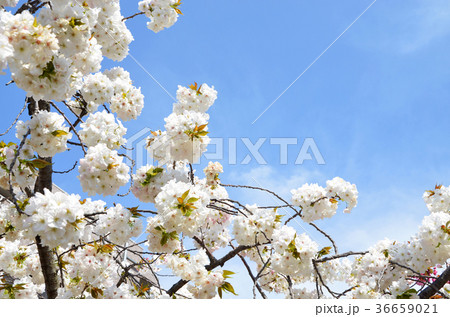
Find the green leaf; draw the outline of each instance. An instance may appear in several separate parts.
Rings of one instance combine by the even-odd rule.
[[[130,212],[131,213],[133,218],[137,218],[142,217],[144,216],[137,211],[139,207],[140,206],[136,206],[136,207],[127,208]]]
[[[187,197],[190,191],[191,190],[188,190],[182,194],[181,199],[184,201]]]
[[[187,203],[189,203],[190,204],[195,202],[199,200],[199,198],[193,197],[192,197],[188,199]]]
[[[52,60],[48,62],[44,69],[43,68],[43,73],[38,77],[42,79],[46,78],[50,81],[52,81],[52,79],[56,74],[56,69],[53,62],[53,57]]]
[[[141,183],[142,186],[146,186],[146,185],[150,184],[151,180],[158,175],[164,171],[164,169],[159,167],[154,167],[156,168],[150,168],[146,173],[146,179],[142,182]]]
[[[198,139],[198,136],[205,136],[210,132],[204,131],[200,131],[196,133],[198,135],[196,136]]]
[[[77,26],[81,26],[85,24],[86,23],[81,22],[81,19],[73,17],[72,17],[69,22],[69,25],[73,28],[75,28]]]
[[[186,209],[188,210],[181,210],[183,215],[186,217],[190,217],[192,214],[192,210],[190,209]]]
[[[401,295],[397,295],[396,299],[411,299],[411,298],[413,294],[417,294],[417,290],[416,290],[412,288],[406,291],[402,294]]]
[[[157,230],[161,232],[162,233],[162,237],[160,241],[161,246],[163,246],[170,240],[179,240],[178,233],[175,231],[168,233],[164,227],[159,226],[154,228]]]
[[[233,287],[229,282],[224,282],[226,283],[222,284],[221,288],[225,291],[237,296],[239,294],[236,294]]]
[[[205,125],[196,126],[195,129],[196,131],[200,131],[204,130],[207,126],[207,124],[203,124]]]
[[[68,135],[68,132],[67,132],[63,130],[56,130],[50,133],[52,134],[52,135],[56,137],[59,137],[64,135]]]
[[[218,287],[218,294],[221,299],[222,299],[222,287]]]
[[[29,200],[27,197],[23,202],[18,200],[17,202],[20,209],[22,210],[26,209],[24,208],[29,204]]]
[[[98,248],[98,252],[101,253],[109,253],[113,252],[114,248],[114,245],[110,244],[107,244],[103,245]]]
[[[295,236],[293,240],[289,243],[287,250],[287,251],[291,253],[295,259],[300,259],[301,261],[301,257],[300,254],[297,249],[295,243]]]
[[[317,258],[319,258],[329,254],[331,249],[331,247],[325,247],[321,249],[317,254]]]
[[[170,236],[167,232],[163,232],[162,235],[161,241],[160,242],[161,246],[165,246],[163,245],[167,244],[168,240],[169,240]]]
[[[227,270],[223,270],[223,275],[224,279],[226,279],[230,277],[230,276],[235,274],[234,272]]]
[[[9,147],[17,144],[14,144],[16,143],[10,142],[7,144],[3,141],[0,141],[0,148]]]
[[[170,240],[179,240],[178,233],[175,231],[173,231],[169,233],[169,236]]]
[[[40,169],[45,168],[47,166],[51,165],[53,164],[42,159],[35,159],[29,162],[33,165],[33,167]]]
[[[276,215],[275,218],[275,222],[277,223],[281,222],[281,220],[284,215]]]
[[[103,296],[103,290],[99,289],[100,288],[91,287],[90,292],[93,298],[97,299],[100,297],[98,296]]]

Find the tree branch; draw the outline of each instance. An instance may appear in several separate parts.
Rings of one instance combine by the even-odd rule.
[[[241,252],[251,248],[255,247],[255,245],[249,246],[244,246],[240,245],[218,260],[205,266],[206,270],[210,271],[219,266],[223,266],[226,262],[234,257]],[[173,295],[185,285],[190,281],[180,279],[177,283],[176,283],[167,291],[168,295],[172,296]]]
[[[57,296],[59,284],[58,281],[58,270],[56,264],[57,262],[51,249],[47,246],[42,245],[40,236],[36,236],[35,239],[38,251],[40,262],[45,283],[45,287],[47,295],[47,298],[56,298]],[[50,163],[43,168],[39,169],[39,173],[35,184],[34,193],[44,193],[44,189],[52,190],[52,177],[53,169],[51,157],[45,158],[39,157],[42,159],[49,163]],[[50,111],[50,105],[47,101],[40,100],[36,103],[33,98],[29,98],[29,102],[28,106],[30,115],[34,115],[35,111],[41,110]]]
[[[140,12],[136,13],[130,16],[126,17],[123,18],[122,21],[126,21],[127,20],[135,17],[141,15],[145,14],[145,12]]]
[[[445,286],[446,283],[450,281],[450,266],[445,269],[444,271],[435,281],[428,286],[421,292],[420,291],[419,297],[422,299],[428,299],[437,293],[441,288]]]

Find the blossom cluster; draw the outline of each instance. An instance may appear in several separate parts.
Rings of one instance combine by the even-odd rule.
[[[160,193],[155,197],[155,206],[158,213],[158,217],[162,218],[165,230],[170,231],[175,231],[191,237],[195,234],[197,230],[204,222],[208,214],[207,205],[209,201],[209,197],[202,189],[197,186],[192,186],[188,183],[171,180],[162,188]]]
[[[139,214],[135,213],[133,214],[132,210],[125,208],[122,205],[119,204],[106,210],[106,214],[99,215],[98,224],[96,227],[96,233],[103,236],[107,237],[108,240],[115,244],[123,245],[133,237],[136,237],[140,235],[142,231],[142,221],[138,218]]]
[[[172,161],[181,161],[196,162],[206,150],[206,148],[210,141],[208,135],[208,125],[209,115],[205,113],[214,102],[216,98],[217,92],[205,84],[198,87],[197,83],[187,88],[179,86],[177,93],[177,102],[173,106],[173,113],[165,119],[165,125],[166,131],[153,132],[151,137],[148,140],[148,149],[152,157],[159,161],[160,164],[165,164]]]
[[[55,60],[54,56],[59,50],[58,40],[49,27],[37,23],[33,15],[26,11],[16,15],[13,15],[9,12],[1,10],[0,13],[0,28],[2,32],[7,38],[10,46],[9,50],[14,51],[7,60],[15,84],[37,98],[38,99],[46,99],[50,93],[55,93],[56,100],[61,98],[60,92],[53,91],[56,85],[60,91],[66,91],[68,87],[67,83],[68,77],[72,75],[62,57]],[[67,74],[62,74],[59,70],[64,70]],[[55,81],[53,85],[50,84],[50,80]]]
[[[100,69],[103,58],[101,48],[96,39],[92,36],[93,28],[98,21],[99,14],[101,10],[99,7],[90,7],[78,1],[51,1],[51,7],[46,6],[42,9],[37,17],[37,21],[43,25],[49,26],[56,37],[58,41],[59,47],[58,55],[67,57],[71,62],[71,67],[84,76],[92,72],[96,72]]]
[[[17,157],[18,145],[14,143],[5,144],[4,142],[0,142],[0,186],[4,188],[9,188],[9,182],[11,181],[13,187],[17,187],[24,188],[33,186],[37,176],[37,170],[35,165],[37,161],[33,160],[34,156],[34,152],[30,145],[24,144],[20,150]],[[10,170],[12,162],[14,169]],[[12,174],[10,178],[10,173]]]
[[[338,207],[338,200],[346,202],[347,206],[344,212],[348,213],[356,206],[357,202],[358,192],[355,185],[353,185],[343,180],[342,178],[337,177],[332,180],[327,181],[327,187],[323,188],[317,184],[305,184],[300,188],[291,191],[292,195],[292,205],[301,207],[302,219],[306,222],[312,222],[319,219],[330,218],[335,214]]]
[[[139,89],[133,86],[129,73],[120,67],[115,67],[109,70],[106,70],[102,73],[91,74],[85,77],[81,91],[85,102],[88,104],[89,112],[95,111],[99,105],[106,103],[110,103],[110,108],[112,112],[116,113],[119,119],[126,121],[137,118],[140,114],[144,105],[143,96]]]
[[[218,162],[209,162],[207,167],[203,170],[205,174],[206,178],[206,183],[207,181],[208,186],[215,187],[220,184],[219,173],[223,173],[223,168],[221,164]]]
[[[209,263],[208,258],[204,250],[200,250],[196,255],[187,257],[182,255],[169,255],[165,261],[165,264],[178,276],[184,280],[190,281],[194,284],[189,284],[187,289],[194,298],[203,299],[215,297],[217,288],[221,287],[224,283],[226,278],[223,271],[212,271],[208,272],[205,268],[205,265]]]
[[[80,201],[80,196],[76,195],[70,195],[60,192],[53,193],[45,188],[44,194],[38,193],[29,200],[29,204],[26,205],[24,212],[29,215],[24,222],[24,229],[27,230],[31,239],[38,234],[41,238],[43,244],[53,248],[58,246],[67,247],[69,244],[78,242],[82,236],[85,223],[83,220],[84,216],[84,208]]]
[[[288,275],[303,277],[307,281],[313,272],[312,259],[315,257],[318,251],[318,244],[315,242],[305,233],[298,235],[293,227],[284,226],[274,230],[272,237],[273,239],[272,245],[274,249],[274,253],[271,257],[272,267],[276,272]]]
[[[64,260],[68,262],[66,279],[67,291],[70,291],[70,297],[79,297],[86,287],[92,287],[100,289],[104,289],[112,287],[118,282],[119,276],[115,273],[118,268],[111,254],[112,249],[107,245],[91,244],[70,253]]]
[[[0,299],[38,299],[38,294],[42,294],[44,290],[43,287],[39,287],[31,281],[30,277],[27,276],[20,279],[16,279],[10,284],[7,285],[11,287],[4,288],[0,292]]]
[[[19,121],[18,120],[16,137],[21,141],[29,129],[30,131],[30,137],[27,143],[30,146],[42,157],[53,157],[55,154],[63,152],[67,149],[67,141],[72,137],[72,133],[69,132],[69,128],[64,125],[64,117],[54,112],[40,111],[35,113],[31,119],[25,122]]]
[[[94,35],[101,47],[103,55],[115,61],[121,61],[128,55],[129,45],[133,40],[133,36],[126,26],[121,13],[119,0],[112,0],[107,2],[100,0],[87,0],[86,2],[90,8],[99,8],[101,9],[99,13],[97,22],[93,28],[92,34]]]
[[[129,167],[123,162],[123,158],[114,150],[109,149],[103,142],[99,144],[89,148],[85,157],[80,160],[80,165],[78,170],[80,174],[78,177],[80,181],[83,191],[88,193],[90,195],[100,194],[104,196],[111,195],[115,195],[121,186],[123,186],[130,180],[129,171]]]
[[[81,88],[81,92],[85,101],[89,103],[93,103],[97,105],[100,105],[110,101],[114,93],[114,90],[111,82],[107,76],[102,73],[95,73],[84,77],[83,82],[83,87]]]
[[[227,247],[232,239],[229,227],[234,219],[234,216],[220,210],[210,208],[205,221],[199,230],[201,233],[201,238],[205,246],[212,252],[213,252],[221,248]],[[227,208],[226,204],[218,202],[221,201],[226,201],[229,197],[227,192],[223,186],[210,187],[205,179],[201,180],[195,178],[195,184],[198,186],[209,196],[210,200],[215,200],[216,206]]]
[[[66,1],[52,0],[45,4],[34,17],[27,9],[16,15],[1,9],[0,28],[1,32],[0,41],[0,65],[2,69],[9,66],[15,84],[26,91],[28,95],[37,99],[61,101],[68,99],[83,87],[83,77],[100,70],[103,56],[120,62],[128,55],[129,45],[133,39],[131,33],[127,28],[121,14],[119,0],[114,0],[106,2],[98,0],[78,1]],[[138,102],[141,97],[139,90],[132,89],[126,99],[120,102],[129,104]],[[14,6],[18,1],[5,1],[4,6]],[[121,99],[120,94],[115,97]],[[115,104],[119,103],[117,99]]]
[[[450,186],[446,187],[441,185],[437,185],[434,190],[428,190],[423,194],[423,198],[428,208],[431,213],[438,212],[443,212],[450,213]]]
[[[146,24],[148,28],[156,33],[164,29],[172,26],[177,21],[178,15],[182,13],[178,7],[181,3],[180,0],[145,0],[138,3],[139,11],[143,12],[151,21]]]
[[[177,102],[173,104],[173,112],[176,113],[181,114],[185,111],[193,111],[205,113],[212,106],[217,98],[217,92],[212,85],[212,88],[206,84],[202,84],[199,88],[196,83],[188,87],[178,86],[176,97],[177,97]]]
[[[243,213],[246,211],[251,214],[247,216],[242,215],[236,216],[234,219],[233,233],[237,242],[242,245],[251,245],[264,242],[271,241],[274,230],[280,228],[280,219],[276,209],[262,209],[257,207],[257,205],[246,205]]]
[[[139,168],[133,176],[133,184],[131,188],[132,193],[142,202],[149,202],[154,203],[156,196],[160,193],[163,186],[167,184],[171,180],[175,180],[183,182],[188,182],[187,171],[184,165],[176,165],[174,169],[168,166],[166,169],[151,165],[147,165]]]
[[[24,246],[20,240],[10,241],[2,239],[4,240],[0,240],[0,266],[5,273],[11,276],[19,279],[27,276],[32,275],[32,281],[37,284],[41,284],[43,281],[43,277],[41,272],[37,249],[35,245]]]
[[[127,130],[120,121],[116,121],[113,115],[105,111],[90,114],[87,120],[80,125],[82,129],[79,133],[82,142],[87,146],[91,147],[101,143],[105,144],[110,149],[116,149],[125,144],[126,140],[124,136]]]

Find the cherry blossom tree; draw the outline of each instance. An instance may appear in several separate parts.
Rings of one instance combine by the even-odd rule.
[[[138,118],[144,106],[144,97],[139,88],[134,86],[130,74],[120,66],[101,71],[103,57],[119,62],[127,56],[133,37],[126,25],[127,20],[144,14],[149,29],[156,33],[172,26],[182,13],[181,2],[176,0],[144,0],[139,2],[136,15],[122,17],[119,1],[82,0],[30,0],[18,7],[18,0],[0,0],[0,68],[10,70],[11,83],[25,91],[25,105],[8,131],[15,127],[16,142],[0,143],[0,183],[3,199],[0,208],[0,298],[213,298],[224,293],[237,294],[232,286],[234,273],[226,268],[230,260],[239,260],[251,280],[254,297],[268,298],[273,291],[292,298],[449,298],[450,286],[450,187],[440,186],[425,192],[423,197],[429,212],[416,233],[407,242],[382,240],[367,250],[340,253],[334,239],[315,224],[319,220],[333,217],[341,206],[347,214],[357,205],[358,193],[356,186],[336,176],[324,184],[300,184],[287,199],[268,189],[243,185],[224,185],[219,179],[223,169],[219,162],[210,162],[201,175],[195,172],[192,165],[205,152],[210,141],[208,134],[209,109],[217,99],[217,90],[205,83],[178,87],[172,113],[165,119],[164,131],[153,131],[147,140],[148,151],[157,163],[138,167],[125,164],[126,122]],[[80,157],[72,169],[78,169],[77,179],[86,195],[116,196],[117,200],[112,206],[101,200],[83,199],[77,194],[52,190],[53,161],[70,148],[78,150]],[[228,193],[228,188],[269,193],[278,203],[272,206],[241,204]],[[307,234],[298,232],[291,224],[294,219],[304,222],[327,239],[330,245],[322,248]],[[149,209],[124,205],[120,188],[126,188]],[[170,285],[163,280],[170,273],[180,280]],[[128,252],[140,260],[131,262],[123,255]],[[143,233],[147,237],[141,242],[131,242]],[[28,113],[27,121],[18,120],[26,109]],[[347,286],[344,290],[335,290],[338,282]],[[281,210],[290,210],[291,217]]]

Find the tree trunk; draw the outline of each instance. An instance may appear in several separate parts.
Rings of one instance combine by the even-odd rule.
[[[42,245],[40,236],[36,236],[35,239],[39,255],[41,267],[45,282],[45,286],[47,298],[52,299],[57,297],[58,287],[59,287],[58,274],[55,255],[49,247]],[[39,170],[39,173],[35,184],[34,193],[44,193],[44,189],[52,190],[52,175],[53,171],[51,163],[52,163],[52,158],[39,158],[42,159],[50,163],[50,164]],[[50,111],[50,106],[47,102],[40,100],[37,104],[33,98],[28,98],[28,110],[31,117],[37,110],[43,110]]]

